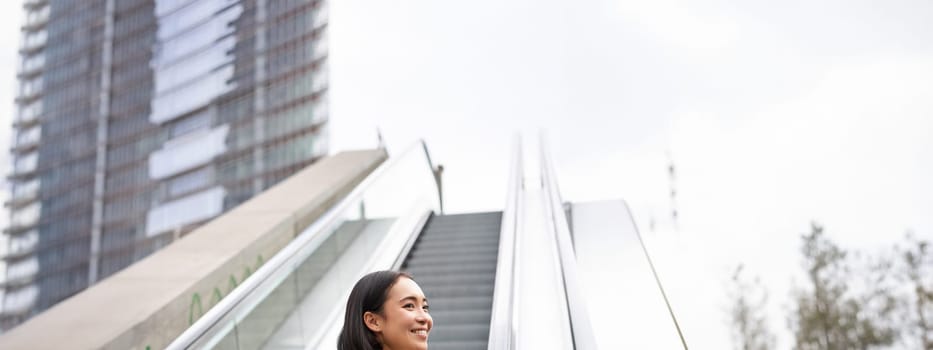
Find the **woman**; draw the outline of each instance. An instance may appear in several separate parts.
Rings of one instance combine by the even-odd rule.
[[[423,292],[409,274],[393,271],[377,271],[369,274],[360,279],[352,290],[347,303],[344,324],[338,339],[338,350],[404,350],[413,349],[422,350],[427,349],[428,334],[433,326],[433,320],[428,311],[428,304]]]

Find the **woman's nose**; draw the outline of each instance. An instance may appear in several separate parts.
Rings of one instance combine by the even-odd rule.
[[[417,314],[416,317],[416,321],[423,323],[427,323],[432,321],[431,315],[425,311],[422,310],[422,311]]]

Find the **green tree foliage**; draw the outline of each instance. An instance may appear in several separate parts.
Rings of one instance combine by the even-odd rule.
[[[933,350],[933,255],[928,241],[920,240],[908,234],[905,240],[907,244],[907,249],[898,249],[902,264],[899,269],[898,277],[908,290],[904,299],[904,308],[903,317],[906,321],[904,327],[906,338],[903,344],[909,347]]]
[[[742,350],[769,350],[775,347],[775,336],[770,330],[767,323],[767,315],[765,311],[768,298],[768,293],[757,277],[749,281],[743,274],[744,266],[740,264],[734,272],[730,281],[730,298],[733,302],[729,310],[729,321],[732,326],[732,337],[735,348]]]
[[[890,274],[890,263],[881,262],[864,271],[858,271],[858,277],[853,272],[852,260],[846,252],[824,235],[822,227],[813,223],[811,233],[802,236],[803,266],[805,270],[808,286],[793,291],[793,308],[789,323],[795,337],[795,348],[801,350],[873,349],[892,345],[898,338],[898,329],[893,320],[897,304],[896,299],[885,280]],[[856,289],[850,287],[857,281],[857,277],[866,278],[865,283]]]

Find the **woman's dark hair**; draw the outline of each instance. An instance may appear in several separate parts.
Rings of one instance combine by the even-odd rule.
[[[366,275],[359,280],[353,288],[348,299],[343,327],[338,338],[337,350],[381,350],[382,346],[375,335],[364,323],[363,315],[367,312],[371,312],[383,315],[383,306],[391,289],[401,276],[411,279],[410,275],[402,272],[392,271],[378,271]]]

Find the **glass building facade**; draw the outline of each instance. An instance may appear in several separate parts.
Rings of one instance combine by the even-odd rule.
[[[26,21],[22,29],[21,61],[12,151],[10,224],[7,229],[6,280],[2,281],[3,299],[0,308],[0,329],[8,329],[172,242],[198,225],[235,206],[299,170],[327,153],[327,13],[325,0],[25,0]]]

